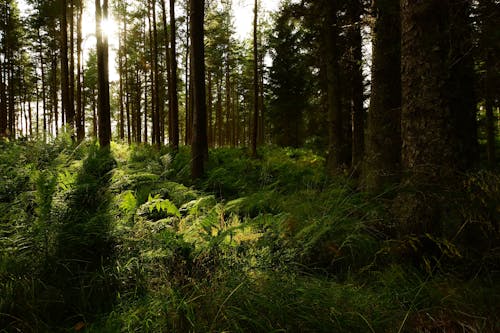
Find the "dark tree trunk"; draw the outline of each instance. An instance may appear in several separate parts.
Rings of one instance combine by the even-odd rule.
[[[467,19],[463,17],[468,11],[467,5],[450,0],[430,0],[424,3],[419,3],[409,0],[401,0],[402,20],[402,142],[402,163],[406,176],[405,183],[415,191],[399,197],[402,209],[400,213],[404,233],[422,234],[426,232],[439,233],[441,228],[440,223],[444,205],[442,192],[453,190],[457,179],[457,171],[464,171],[471,163],[472,146],[470,137],[474,137],[474,124],[463,124],[469,120],[474,111],[470,109],[471,95],[469,83],[462,85],[457,80],[472,77],[472,68],[468,62],[467,55],[459,51],[462,42],[456,40],[458,33],[466,34],[467,29],[464,25]],[[467,41],[467,35],[460,36]],[[466,105],[458,105],[459,100]],[[457,94],[464,94],[460,98]]]
[[[124,121],[125,123],[124,100],[124,73],[123,58],[125,55],[123,51],[122,39],[120,35],[118,41],[119,42],[118,55],[118,61],[119,83],[119,136],[120,140],[124,141],[125,137],[125,126]],[[122,18],[124,22],[127,18]],[[126,86],[125,89],[129,89]]]
[[[481,0],[479,3],[479,12],[481,33],[480,46],[481,58],[484,59],[484,80],[482,88],[482,94],[484,99],[484,103],[486,120],[486,148],[488,164],[489,168],[494,168],[496,164],[496,145],[495,140],[497,133],[497,126],[494,114],[494,104],[495,96],[494,92],[495,86],[494,49],[497,42],[495,38],[498,24],[494,19],[498,17],[495,14],[495,8],[494,0]]]
[[[192,151],[192,161],[191,170],[193,179],[200,178],[204,173],[204,168],[205,162],[208,158],[207,127],[205,85],[205,67],[204,34],[204,0],[190,0],[190,8],[191,52],[192,81],[193,85],[193,128]]]
[[[70,80],[68,62],[69,62],[68,55],[68,35],[67,31],[68,27],[67,20],[67,0],[61,0],[62,9],[60,23],[61,38],[60,43],[60,48],[61,56],[60,54],[61,70],[61,93],[62,111],[61,115],[68,125],[72,128],[74,121],[74,105],[71,104],[70,91]]]
[[[473,51],[474,47],[472,37],[471,6],[471,0],[449,0],[450,5],[449,12],[449,35],[448,40],[449,50],[447,62],[447,66],[449,73],[446,96],[449,96],[450,107],[452,114],[453,139],[456,143],[456,151],[458,159],[456,167],[461,171],[471,170],[479,161],[479,153],[477,131],[476,110],[476,98],[474,90],[475,84]]]
[[[95,0],[96,14],[96,27],[97,49],[98,82],[98,131],[99,141],[101,148],[109,148],[111,139],[110,99],[109,94],[109,81],[108,58],[108,42],[106,34],[103,33],[101,29],[100,22],[108,17],[108,0],[103,0],[102,8],[101,5],[100,0]]]
[[[7,101],[6,87],[4,75],[4,71],[2,59],[0,59],[0,137],[6,137],[7,135],[7,104],[6,99]]]
[[[171,81],[169,81],[169,112],[171,112],[171,117],[169,117],[172,123],[172,139],[171,145],[174,151],[178,150],[179,142],[179,113],[178,98],[177,75],[176,41],[175,7],[175,0],[170,0],[170,43],[171,45],[170,50],[171,72]]]
[[[76,113],[76,123],[77,141],[80,142],[85,138],[84,116],[84,110],[82,94],[82,51],[81,47],[82,41],[82,31],[83,9],[83,2],[84,1],[80,0],[78,7],[77,37],[77,77],[76,104],[77,108]]]
[[[75,121],[75,58],[74,35],[74,0],[70,0],[69,23],[69,29],[70,33],[68,43],[69,41],[69,106],[70,114],[66,118],[71,127],[71,136],[74,137]]]
[[[258,16],[258,0],[254,0],[254,10],[253,33],[253,76],[253,101],[254,105],[253,114],[253,125],[251,143],[251,154],[254,158],[257,156],[257,143],[258,135],[259,113],[259,87],[258,64],[258,36],[257,32]]]
[[[52,111],[50,115],[49,128],[49,133],[53,134],[53,123],[54,121],[55,134],[58,135],[59,128],[58,125],[58,114],[59,116],[58,107],[58,90],[57,85],[58,87],[57,74],[57,55],[52,53],[52,61],[51,66],[52,74],[51,72],[52,78],[51,94],[52,106]],[[55,122],[54,120],[55,117]]]
[[[363,7],[362,0],[352,0],[349,5],[348,13],[349,17],[350,27],[349,31],[351,47],[350,64],[350,75],[351,79],[350,90],[350,101],[352,120],[352,158],[351,165],[353,170],[353,174],[358,175],[362,164],[364,153],[364,126],[365,118],[363,104],[364,99],[363,94],[364,86],[362,68],[362,57],[361,16],[363,12]]]
[[[219,77],[220,74],[218,73],[216,78],[217,84],[217,89],[216,87],[217,92],[216,111],[216,124],[217,142],[217,146],[222,148],[223,144],[223,125],[222,112],[223,114],[222,105],[222,78]]]
[[[154,112],[154,118],[155,134],[154,143],[159,147],[163,144],[161,140],[162,136],[161,130],[163,127],[160,122],[163,118],[163,104],[160,103],[160,75],[158,55],[158,35],[157,31],[156,8],[156,0],[152,1],[153,43],[153,64],[152,68],[154,69],[154,100],[153,104],[155,105]]]
[[[400,8],[399,3],[391,0],[379,0],[374,3],[373,12],[377,15],[373,32],[373,41],[370,108],[368,114],[368,124],[366,140],[366,152],[363,171],[363,176],[366,188],[373,191],[381,190],[383,186],[396,181],[399,176],[401,160],[401,49],[401,31]]]
[[[212,119],[213,117],[213,105],[212,84],[212,75],[209,71],[208,73],[207,86],[207,111],[208,115],[207,119],[208,125],[208,143],[209,147],[213,147],[215,146],[214,137],[214,128]]]
[[[346,145],[343,127],[343,121],[340,76],[340,57],[338,41],[339,37],[339,31],[337,19],[337,3],[333,1],[327,1],[324,5],[326,15],[323,28],[325,40],[325,49],[327,88],[328,121],[329,135],[329,144],[327,164],[329,174],[334,174],[338,172],[348,164],[346,157],[347,143]]]

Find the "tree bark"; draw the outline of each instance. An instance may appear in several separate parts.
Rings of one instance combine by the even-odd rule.
[[[399,3],[391,0],[379,0],[374,3],[373,11],[377,17],[373,29],[372,63],[370,108],[368,114],[368,123],[366,139],[366,151],[363,170],[364,186],[371,191],[381,191],[384,186],[396,181],[399,177],[401,161],[401,55],[401,31],[400,8]]]
[[[77,108],[76,113],[76,123],[77,141],[80,142],[85,138],[84,116],[84,109],[82,95],[82,50],[81,46],[82,42],[82,30],[83,8],[83,2],[84,1],[80,0],[78,7],[77,36],[77,79],[76,100],[76,104]]]
[[[336,174],[349,163],[346,159],[346,144],[343,133],[343,121],[341,97],[340,72],[340,57],[338,41],[339,36],[339,31],[337,19],[337,1],[328,1],[324,4],[326,9],[326,16],[323,28],[325,39],[325,55],[326,63],[327,93],[329,140],[329,145],[327,163],[328,172],[331,174]]]
[[[257,143],[258,135],[259,113],[259,87],[258,64],[258,36],[257,32],[258,16],[258,0],[254,0],[254,10],[253,33],[253,68],[254,72],[253,83],[253,101],[254,105],[253,114],[253,125],[251,143],[251,155],[256,158],[257,154]]]
[[[349,31],[351,47],[350,64],[351,79],[350,90],[350,98],[352,121],[352,158],[351,165],[354,175],[358,176],[360,172],[364,154],[364,135],[365,117],[363,103],[364,99],[363,94],[364,86],[362,68],[363,59],[362,58],[361,16],[363,12],[362,0],[352,0],[349,5],[349,15],[350,27]]]
[[[204,39],[204,0],[190,0],[190,27],[191,32],[190,36],[191,40],[191,57],[193,92],[193,127],[192,152],[192,159],[191,170],[193,179],[199,179],[204,173],[205,162],[208,158],[207,131],[205,84],[205,62]]]
[[[169,117],[172,123],[172,130],[171,145],[175,152],[177,151],[179,146],[179,111],[178,98],[177,75],[177,71],[176,40],[175,6],[175,0],[170,0],[170,43],[171,45],[170,50],[171,72],[171,79],[169,82],[169,112],[171,112],[171,117]]]
[[[70,82],[68,62],[69,62],[68,55],[68,35],[67,31],[68,27],[67,20],[67,0],[61,0],[62,11],[60,21],[60,29],[61,33],[60,48],[61,53],[60,57],[61,67],[61,91],[62,113],[66,123],[73,129],[74,117],[74,106],[71,105],[70,92]]]
[[[108,40],[106,34],[102,32],[101,25],[102,20],[106,20],[108,17],[108,0],[103,0],[102,7],[100,0],[95,0],[96,18],[97,57],[98,75],[98,133],[100,146],[105,149],[109,149],[111,138],[110,100],[109,93],[109,81],[108,58]]]
[[[2,59],[0,59],[0,137],[6,137],[7,135],[7,104],[6,99],[7,101],[6,86],[4,76],[3,63]]]
[[[469,163],[469,137],[475,136],[471,125],[462,123],[468,120],[473,110],[469,109],[471,85],[459,86],[457,80],[472,77],[469,72],[472,68],[463,56],[458,58],[457,33],[467,31],[466,27],[453,26],[463,24],[467,20],[454,15],[463,15],[468,11],[466,7],[457,11],[458,0],[430,0],[424,3],[407,0],[401,0],[402,20],[402,112],[401,116],[402,130],[402,163],[405,173],[405,184],[414,191],[400,195],[399,202],[402,208],[399,215],[404,233],[420,235],[427,232],[440,233],[442,216],[445,203],[443,193],[454,190],[458,178],[457,171],[465,171]],[[462,100],[453,89],[458,87],[464,96]],[[465,131],[459,134],[468,138],[465,140],[458,136],[458,131]],[[457,105],[459,100],[468,104],[463,106]]]

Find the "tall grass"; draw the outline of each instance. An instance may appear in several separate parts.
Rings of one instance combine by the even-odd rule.
[[[206,177],[194,183],[189,178],[189,150],[184,147],[175,155],[167,149],[113,144],[111,155],[88,142],[77,147],[63,138],[53,144],[0,143],[0,169],[7,177],[0,179],[0,226],[0,326],[4,331],[43,332],[69,331],[106,332],[425,332],[437,331],[498,332],[500,294],[496,282],[498,278],[495,226],[500,181],[493,175],[480,173],[468,176],[458,209],[451,209],[446,222],[451,235],[421,239],[394,239],[390,194],[371,195],[357,191],[355,179],[346,178],[330,179],[325,176],[323,158],[305,149],[262,148],[259,159],[251,159],[245,150],[224,148],[211,151]],[[488,243],[471,246],[471,241],[489,232]],[[475,274],[463,274],[465,266]],[[427,244],[435,250],[421,251]]]

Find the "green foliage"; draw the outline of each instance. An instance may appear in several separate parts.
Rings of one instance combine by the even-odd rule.
[[[408,332],[464,328],[487,332],[497,332],[500,298],[495,270],[498,257],[493,236],[487,246],[467,247],[469,238],[429,235],[422,238],[393,239],[382,225],[390,221],[385,196],[369,196],[356,190],[352,180],[344,179],[327,180],[323,169],[324,159],[304,149],[261,148],[260,159],[250,159],[242,149],[219,149],[212,152],[205,178],[194,185],[184,179],[184,170],[189,168],[188,151],[182,149],[176,156],[144,146],[127,147],[113,144],[114,158],[93,144],[74,147],[68,143],[52,145],[0,143],[4,145],[0,166],[10,177],[0,179],[2,193],[0,223],[0,325],[10,331],[66,331],[84,327],[88,332],[163,332],[269,332],[273,331],[328,332]],[[494,174],[480,173],[469,176],[464,183],[463,213],[449,216],[449,230],[465,224],[461,232],[472,226],[493,234],[499,181]],[[474,268],[475,278],[467,279],[455,274],[461,266]],[[426,246],[438,252],[421,252]]]

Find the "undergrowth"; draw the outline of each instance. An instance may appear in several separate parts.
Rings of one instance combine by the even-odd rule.
[[[388,189],[386,193],[368,194],[356,190],[356,181],[347,178],[328,179],[323,169],[324,159],[308,150],[267,147],[260,150],[258,159],[249,158],[246,150],[225,148],[211,151],[206,176],[194,184],[189,178],[190,152],[183,146],[177,153],[142,145],[131,146],[113,145],[110,154],[90,142],[75,146],[69,138],[61,137],[51,144],[0,142],[0,210],[0,332],[54,332],[63,331],[109,332],[499,332],[500,295],[497,284],[499,273],[498,233],[500,180],[494,173],[481,172],[469,175],[463,180],[463,190],[446,218],[447,233],[440,236],[427,235],[423,238],[395,238],[390,210],[391,199],[397,189]]]

